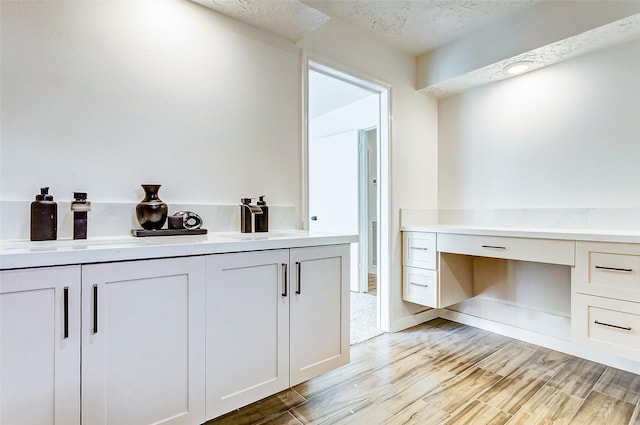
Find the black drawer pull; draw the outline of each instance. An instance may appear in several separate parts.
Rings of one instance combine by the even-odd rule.
[[[69,337],[69,288],[67,285],[63,290],[63,296],[64,318],[64,327],[63,334],[64,332],[63,338],[65,339]]]
[[[94,335],[98,333],[98,285],[94,283],[93,288],[93,325],[92,329]]]
[[[296,285],[296,288],[295,293],[299,295],[301,294],[301,270],[300,272],[301,267],[301,263],[299,262],[295,262]]]
[[[427,288],[429,287],[428,284],[422,284],[414,282],[410,282],[411,285]]]
[[[626,327],[615,325],[610,324],[602,322],[600,322],[597,320],[595,320],[594,323],[596,324],[614,328],[623,330],[627,331],[631,331],[633,329],[630,327]]]
[[[506,250],[506,247],[502,246],[486,245],[482,245],[483,248],[494,249]]]
[[[429,249],[425,247],[418,247],[412,246],[408,249],[417,250],[427,251]]]
[[[282,272],[282,290],[281,294],[283,297],[287,297],[287,264],[281,264]]]
[[[606,270],[613,271],[628,272],[632,272],[633,270],[634,269],[625,268],[621,268],[602,266],[595,266],[595,269]]]

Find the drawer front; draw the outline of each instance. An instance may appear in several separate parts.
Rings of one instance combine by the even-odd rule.
[[[598,243],[578,242],[576,248],[575,290],[582,293],[603,296],[636,302],[640,302],[640,245],[632,244]]]
[[[636,360],[640,360],[640,303],[629,302],[580,294],[574,294],[574,308],[575,313],[572,319],[572,325],[576,342],[619,356]]]
[[[403,232],[403,265],[416,267],[420,267],[434,270],[437,269],[436,256],[436,233],[410,232]]]
[[[574,265],[575,242],[562,240],[538,239],[494,236],[447,234],[438,234],[437,247],[438,251],[443,252],[495,258],[499,258],[566,265]]]
[[[434,308],[437,308],[437,272],[433,270],[428,270],[410,267],[404,267],[403,290],[403,299],[410,302]]]

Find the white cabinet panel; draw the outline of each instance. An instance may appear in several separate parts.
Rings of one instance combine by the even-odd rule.
[[[623,301],[601,297],[578,294],[574,294],[574,307],[575,313],[572,322],[573,336],[576,341],[590,347],[616,355],[640,361],[640,303]]]
[[[492,236],[453,234],[440,233],[437,238],[437,248],[439,252],[507,259],[529,261],[553,264],[574,265],[575,259],[575,241]]]
[[[20,270],[9,270],[0,272],[0,424],[5,425],[47,425],[51,424],[76,425],[80,424],[80,266]]]
[[[289,350],[289,290],[285,279],[289,261],[289,250],[268,251],[217,255],[208,256],[206,261],[207,275],[206,300],[207,310],[207,333],[206,337],[207,355],[207,419],[212,418],[285,389],[289,386],[288,372]]]
[[[83,293],[83,343],[82,358],[83,424],[98,425],[194,424],[204,422],[204,369],[204,259],[200,257],[182,258],[88,265],[82,267]]]
[[[633,301],[640,302],[640,244],[605,243],[591,242],[577,242],[576,249],[575,290],[582,293]]]
[[[403,266],[403,299],[407,301],[433,308],[438,308],[438,272],[434,270]]]
[[[292,270],[291,285],[291,332],[290,385],[292,386],[348,363],[350,355],[349,318],[349,245],[344,245],[291,249],[290,262]]]
[[[436,242],[436,233],[414,232],[403,232],[403,265],[417,267],[434,270],[437,269]]]

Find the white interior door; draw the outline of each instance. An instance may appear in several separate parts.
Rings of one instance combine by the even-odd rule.
[[[309,141],[309,231],[354,234],[359,234],[358,221],[359,216],[358,209],[359,202],[358,193],[358,156],[359,135],[357,129]],[[351,291],[359,291],[358,266],[358,243],[351,244]]]

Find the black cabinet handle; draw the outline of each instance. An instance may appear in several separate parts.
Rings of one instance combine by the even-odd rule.
[[[632,272],[633,270],[634,269],[625,268],[621,268],[602,266],[595,266],[595,269],[606,270],[613,271],[628,272]]]
[[[633,329],[630,327],[626,327],[610,324],[602,322],[600,322],[597,320],[595,320],[594,323],[596,324],[614,328],[623,330],[627,331],[631,331]]]
[[[98,330],[98,285],[94,283],[93,288],[93,334],[97,334]]]
[[[493,249],[506,250],[506,247],[502,246],[486,245],[482,245],[483,248]]]
[[[287,264],[282,263],[284,264],[281,264],[282,274],[282,290],[281,294],[283,297],[287,297]]]
[[[301,294],[301,276],[300,267],[301,263],[299,262],[295,262],[296,283],[296,289],[295,293],[297,294]]]
[[[63,297],[64,317],[63,319],[64,323],[63,338],[65,339],[69,337],[69,288],[67,285],[63,290]]]

